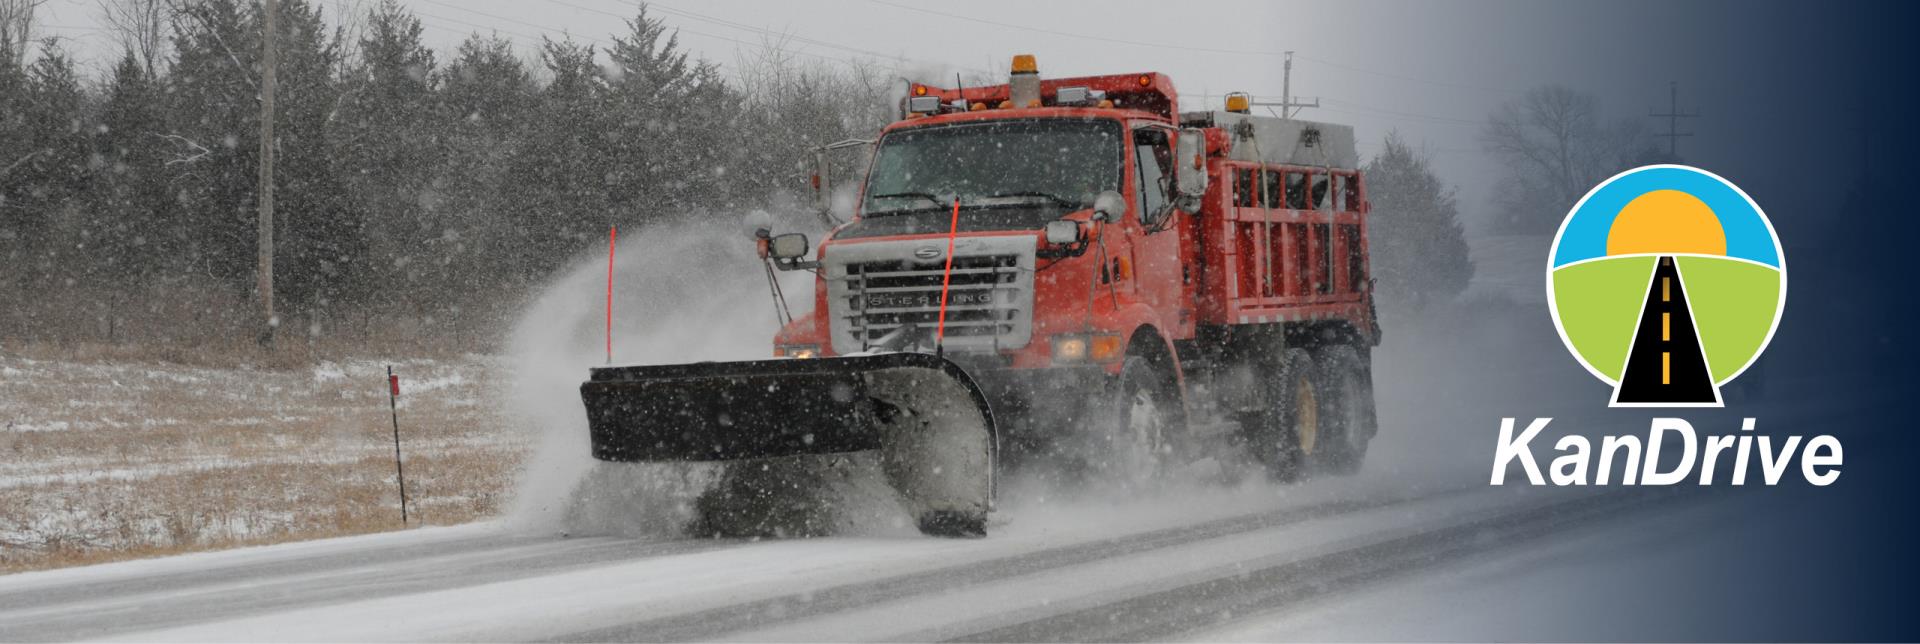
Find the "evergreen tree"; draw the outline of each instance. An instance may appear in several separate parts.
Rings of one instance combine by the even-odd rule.
[[[169,106],[174,176],[183,196],[184,238],[176,241],[205,272],[240,292],[250,292],[256,266],[259,105],[260,6],[244,9],[233,0],[208,0],[182,5],[185,16],[177,35]],[[275,133],[275,291],[281,309],[294,313],[311,311],[350,292],[356,283],[350,270],[364,257],[364,219],[353,210],[333,167],[328,127],[338,97],[333,74],[337,64],[338,38],[330,37],[318,8],[302,0],[282,0],[279,4]]]
[[[1454,189],[1447,187],[1432,170],[1428,157],[1412,149],[1397,133],[1388,133],[1381,153],[1369,161],[1364,170],[1372,207],[1369,230],[1373,273],[1387,298],[1405,301],[1417,309],[1436,301],[1452,298],[1464,291],[1475,271],[1459,219]]]
[[[481,295],[513,273],[509,265],[522,241],[510,232],[516,221],[502,204],[518,179],[510,174],[512,162],[525,146],[522,136],[537,98],[538,86],[505,39],[474,36],[465,41],[441,77],[440,117],[446,134],[445,155],[435,182],[434,220],[446,227],[453,253],[446,269],[448,283],[432,285],[471,301],[488,299],[491,295]]]
[[[716,67],[703,61],[693,61],[660,19],[649,18],[643,4],[635,18],[627,21],[629,33],[615,38],[604,73],[609,89],[609,137],[612,144],[609,189],[614,216],[624,221],[657,221],[688,217],[690,210],[723,202],[719,177],[725,173],[730,129],[727,114],[732,111],[731,95],[719,78]]]
[[[251,292],[255,265],[258,105],[258,40],[237,0],[203,0],[181,5],[182,16],[175,34],[175,56],[168,84],[165,180],[176,189],[181,225],[171,230],[162,245],[181,257],[189,274],[209,276],[239,293]]]
[[[422,24],[395,1],[386,0],[368,14],[364,35],[359,42],[360,61],[349,70],[334,142],[338,175],[346,187],[355,216],[366,220],[371,269],[405,284],[428,281],[428,276],[446,264],[446,226],[430,219],[428,205],[440,197],[431,184],[444,155],[435,110],[434,77],[435,57],[421,41]]]
[[[569,41],[547,41],[543,43],[542,61],[551,79],[539,96],[521,153],[514,158],[511,174],[515,189],[504,197],[515,222],[510,233],[524,240],[509,263],[519,272],[517,283],[529,284],[539,280],[599,239],[613,221],[612,196],[618,163],[610,153],[617,140],[605,121],[626,115],[612,115],[607,107],[606,88],[597,68],[594,48]]]
[[[8,201],[19,232],[27,242],[27,260],[22,266],[32,279],[45,280],[78,278],[74,271],[55,272],[62,257],[77,257],[89,251],[86,247],[96,233],[87,227],[78,199],[87,193],[94,174],[91,140],[94,129],[86,98],[70,59],[57,46],[49,44],[28,70],[22,121],[26,132],[25,161],[8,175],[18,182],[14,197]]]
[[[14,49],[4,42],[5,34],[0,34],[0,259],[8,266],[20,266],[27,261],[27,244],[31,240],[25,201],[30,185],[23,179],[30,173],[27,164],[43,152],[32,146],[32,135],[27,124],[27,77],[14,56]],[[24,277],[20,271],[7,271],[0,275],[0,281],[17,282]]]
[[[275,162],[276,296],[290,313],[323,314],[334,303],[363,294],[373,277],[359,272],[366,255],[366,217],[355,207],[347,186],[335,169],[333,159],[345,152],[330,129],[340,99],[335,74],[339,64],[339,35],[326,27],[319,8],[305,0],[280,0],[275,136],[277,153]],[[259,25],[257,11],[252,24]]]
[[[718,66],[695,58],[643,6],[605,52],[573,41],[545,42],[535,72],[500,38],[471,37],[442,68],[422,41],[422,23],[393,0],[372,9],[350,52],[312,0],[280,0],[275,128],[276,300],[293,333],[338,321],[338,309],[407,316],[445,330],[473,329],[462,309],[503,309],[581,253],[600,248],[609,225],[632,226],[798,202],[815,146],[872,132],[890,118],[889,79],[873,70],[796,66],[772,47],[765,63],[742,70],[743,87],[725,81]],[[12,48],[0,47],[0,262],[0,297],[41,302],[42,312],[61,309],[50,296],[118,303],[108,288],[132,294],[210,285],[217,291],[183,306],[195,322],[248,318],[250,311],[220,309],[246,301],[256,280],[262,6],[252,0],[195,0],[175,4],[170,65],[157,65],[129,52],[91,87],[56,47],[27,66]],[[74,320],[0,309],[0,333],[38,333]]]
[[[102,236],[98,245],[113,278],[131,278],[149,278],[176,268],[167,253],[157,250],[177,222],[173,222],[172,196],[163,180],[161,136],[164,131],[164,115],[159,108],[161,95],[143,63],[129,51],[115,68],[107,86],[100,117],[99,135],[94,142],[100,175],[91,194],[89,212]]]

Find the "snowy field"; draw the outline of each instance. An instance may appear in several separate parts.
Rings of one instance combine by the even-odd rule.
[[[401,528],[384,364],[370,361],[325,362],[297,370],[193,367],[159,362],[103,363],[25,359],[0,353],[0,492],[0,570],[10,571]],[[416,520],[431,524],[461,523],[496,514],[525,448],[489,404],[500,384],[501,360],[476,356],[450,360],[405,360],[393,364],[404,385],[399,408],[409,496]]]
[[[1545,303],[1544,278],[1548,253],[1553,241],[1552,235],[1489,235],[1470,239],[1469,254],[1475,266],[1474,276],[1462,298],[1467,301],[1503,300],[1543,307]]]
[[[1668,495],[1485,486],[1498,417],[1541,407],[1603,411],[1604,388],[1562,357],[1546,313],[1504,297],[1413,312],[1383,306],[1387,336],[1374,357],[1382,428],[1361,474],[1280,485],[1254,477],[1233,484],[1175,479],[1144,495],[1062,487],[1041,477],[1007,480],[986,540],[931,539],[919,536],[885,497],[839,498],[836,511],[866,516],[829,536],[805,539],[698,538],[683,533],[689,501],[705,484],[685,468],[594,463],[586,457],[584,423],[575,388],[585,368],[606,360],[597,323],[605,266],[582,266],[531,307],[502,358],[404,362],[410,487],[428,524],[502,515],[498,521],[0,575],[0,640],[115,639],[143,641],[690,640],[1255,640],[1481,639],[1511,632],[1597,638],[1667,633],[1654,621],[1635,631],[1614,620],[1572,621],[1550,613],[1588,593],[1630,594],[1635,579],[1673,590],[1641,593],[1655,616],[1687,587],[1661,583],[1673,562],[1632,545],[1691,531],[1740,529],[1725,507]],[[8,361],[4,412],[21,418],[8,449],[37,451],[0,472],[37,521],[9,526],[9,539],[97,538],[105,558],[396,528],[381,364],[345,362],[291,373]],[[623,243],[619,272],[621,301],[707,307],[631,306],[615,336],[619,361],[654,362],[756,356],[771,325],[759,276],[725,269],[739,260],[727,240],[665,232]],[[1516,597],[1532,598],[1535,611],[1513,631],[1459,613],[1486,614]],[[1475,288],[1522,288],[1527,278],[1488,272]],[[168,531],[170,516],[199,521],[183,540]],[[124,450],[94,442],[41,444],[89,437],[129,442]],[[76,562],[39,555],[21,568]],[[1565,427],[1604,427],[1573,413]],[[1485,377],[1453,377],[1469,364]],[[67,407],[66,400],[125,402]]]

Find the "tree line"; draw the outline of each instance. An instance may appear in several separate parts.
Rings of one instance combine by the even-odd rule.
[[[314,0],[280,0],[276,108],[276,289],[284,337],[453,336],[463,350],[488,337],[554,272],[603,247],[607,228],[735,217],[750,208],[799,213],[814,146],[870,134],[889,121],[903,79],[876,63],[804,63],[777,41],[742,57],[730,70],[692,56],[643,4],[606,45],[549,37],[528,57],[499,35],[472,34],[449,53],[425,46],[421,19],[391,0],[360,14],[330,15]],[[1,16],[0,59],[0,299],[0,343],[18,339],[182,343],[253,337],[262,6],[246,0],[102,0],[103,20],[117,35],[122,54],[102,78],[88,78],[56,40],[30,49],[20,11]],[[1586,186],[1622,168],[1664,159],[1632,121],[1604,122],[1591,95],[1546,86],[1509,102],[1491,115],[1481,135],[1485,151],[1509,168],[1487,216],[1495,233],[1547,233]],[[1375,207],[1374,266],[1387,299],[1419,306],[1461,294],[1474,272],[1455,195],[1420,151],[1391,133],[1367,168]]]
[[[899,81],[874,64],[801,64],[773,41],[726,77],[717,64],[690,56],[673,31],[641,7],[606,46],[548,37],[529,61],[502,37],[474,34],[448,54],[425,46],[420,19],[390,0],[361,15],[330,16],[312,0],[279,0],[275,129],[275,288],[285,337],[365,334],[383,323],[467,334],[487,333],[518,306],[520,296],[604,241],[608,229],[711,218],[802,202],[813,146],[872,132],[886,122]],[[0,339],[90,339],[176,341],[246,334],[255,272],[260,105],[261,5],[240,0],[130,0],[102,5],[125,11],[124,53],[103,79],[86,79],[56,40],[29,52],[0,30],[0,200],[0,300]]]

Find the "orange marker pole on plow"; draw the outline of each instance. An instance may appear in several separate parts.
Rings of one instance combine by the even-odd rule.
[[[954,251],[960,202],[959,198],[956,194],[953,205],[943,278],[936,341],[936,355],[943,355],[944,330],[951,273]]]

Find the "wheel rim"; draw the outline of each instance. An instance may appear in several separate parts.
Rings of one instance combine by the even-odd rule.
[[[1310,455],[1314,453],[1319,432],[1318,415],[1318,407],[1316,401],[1316,394],[1310,380],[1303,376],[1296,383],[1295,392],[1296,416],[1295,431],[1298,446],[1302,453]]]

